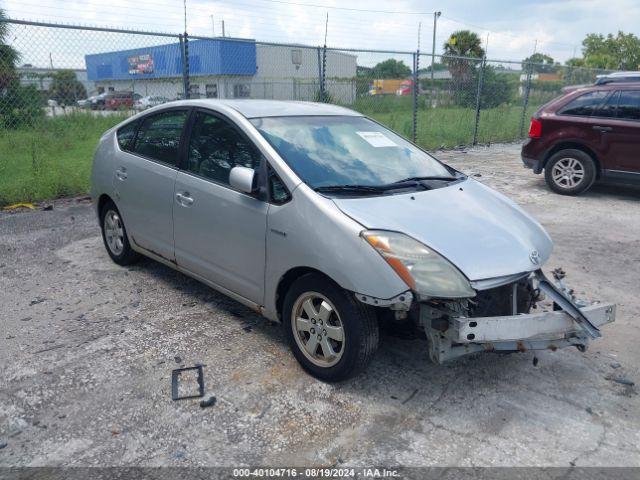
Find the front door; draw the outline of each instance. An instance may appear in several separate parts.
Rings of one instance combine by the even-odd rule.
[[[182,109],[168,111],[144,117],[131,144],[123,144],[115,159],[114,191],[117,203],[132,241],[139,246],[170,261],[174,261],[173,214],[173,200],[181,138],[188,111]]]
[[[199,110],[194,115],[185,161],[177,175],[174,199],[174,222],[176,261],[178,265],[201,277],[259,304],[263,303],[265,256],[265,241],[268,204],[253,196],[232,189],[229,184],[229,171],[235,166],[245,166],[259,171],[261,156],[257,148],[229,121],[223,117]]]

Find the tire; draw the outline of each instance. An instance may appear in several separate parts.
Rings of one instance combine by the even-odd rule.
[[[140,255],[131,248],[124,223],[116,206],[112,201],[108,201],[102,208],[100,214],[100,222],[103,241],[108,254],[115,263],[119,265],[124,266],[132,264],[139,260]]]
[[[545,179],[547,184],[554,192],[565,195],[577,195],[585,191],[592,186],[596,178],[596,168],[595,163],[591,156],[581,150],[573,149],[565,149],[554,154],[549,160],[545,166]]]
[[[298,361],[307,372],[322,381],[333,382],[343,381],[360,373],[370,362],[377,348],[379,341],[379,329],[376,317],[372,308],[357,301],[354,296],[320,274],[307,274],[295,281],[286,294],[283,306],[283,320],[291,350]],[[315,346],[314,354],[309,352]]]

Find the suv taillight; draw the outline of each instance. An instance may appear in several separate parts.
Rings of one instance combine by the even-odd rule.
[[[533,118],[531,118],[531,119],[528,137],[533,138],[540,138],[542,133],[542,124],[540,120]]]

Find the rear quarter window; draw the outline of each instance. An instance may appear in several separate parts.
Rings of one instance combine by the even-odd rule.
[[[117,138],[118,144],[121,150],[128,151],[132,151],[133,147],[133,143],[135,139],[135,135],[138,122],[132,122],[117,130],[116,134]]]
[[[557,113],[561,115],[586,116],[592,115],[596,109],[600,106],[609,92],[602,90],[597,91],[589,92],[581,95],[559,109]]]

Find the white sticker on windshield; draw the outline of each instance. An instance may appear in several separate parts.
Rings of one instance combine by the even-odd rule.
[[[389,138],[380,132],[369,132],[360,131],[355,132],[372,146],[377,148],[382,147],[395,147],[398,145]]]

